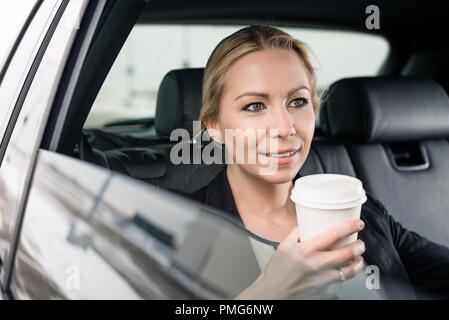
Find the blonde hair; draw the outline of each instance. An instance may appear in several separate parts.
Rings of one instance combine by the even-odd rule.
[[[222,40],[215,48],[209,58],[204,71],[202,90],[202,107],[200,112],[201,132],[205,131],[205,122],[213,120],[214,121],[218,119],[220,101],[225,85],[225,74],[232,64],[245,55],[249,53],[273,48],[282,49],[294,50],[298,55],[306,67],[311,85],[311,97],[312,103],[315,113],[318,113],[319,103],[319,98],[316,91],[316,76],[308,54],[308,49],[306,45],[283,31],[270,26],[258,25],[253,25],[241,29]]]

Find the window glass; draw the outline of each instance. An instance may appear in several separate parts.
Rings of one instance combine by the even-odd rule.
[[[261,270],[253,253],[248,232],[234,223],[185,198],[140,181],[114,173],[73,158],[47,151],[40,150],[21,234],[21,241],[16,260],[14,274],[14,291],[19,299],[164,299],[233,298],[247,288],[260,274]]]
[[[244,26],[182,25],[137,25],[131,33],[115,62],[99,93],[84,128],[98,128],[109,122],[134,118],[154,117],[157,94],[161,80],[168,71],[180,68],[187,68],[204,67],[213,49],[221,40]],[[375,75],[386,58],[389,51],[389,44],[384,38],[377,36],[345,31],[333,31],[317,29],[280,28],[296,38],[306,43],[313,52],[312,60],[317,72],[318,92],[324,89],[332,82],[341,78],[352,76],[366,76]]]
[[[2,30],[0,37],[0,70],[2,69],[9,53],[27,18],[37,0],[23,0],[19,1],[0,1],[0,30]]]

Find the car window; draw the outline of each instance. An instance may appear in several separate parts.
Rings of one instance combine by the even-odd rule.
[[[233,298],[250,285],[260,274],[260,267],[253,255],[248,232],[233,222],[185,198],[140,181],[121,175],[73,158],[48,151],[40,150],[21,234],[21,244],[17,256],[14,274],[14,289],[18,298],[25,299],[149,299]]]
[[[24,24],[37,0],[24,0],[20,1],[0,1],[0,30],[2,30],[0,38],[0,71],[2,70],[9,54]]]
[[[100,128],[110,122],[135,118],[154,117],[158,89],[162,79],[167,72],[174,69],[204,67],[213,49],[220,40],[245,26],[181,25],[148,25],[138,24],[132,31],[108,75],[98,95],[85,124],[84,128]],[[321,91],[334,81],[344,77],[357,76],[368,76],[376,74],[389,53],[389,44],[383,37],[347,31],[335,31],[316,29],[294,28],[280,28],[296,38],[306,43],[313,52],[312,61],[317,73],[317,91]]]

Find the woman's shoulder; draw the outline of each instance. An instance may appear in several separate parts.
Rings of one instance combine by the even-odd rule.
[[[366,195],[367,199],[366,201],[362,206],[362,215],[365,214],[370,218],[377,219],[381,219],[385,218],[387,214],[388,214],[386,209],[382,203],[370,193],[366,191]]]
[[[386,213],[386,209],[382,203],[370,193],[368,192],[366,192],[367,201],[362,205],[362,210],[364,209],[369,211],[373,211],[377,214],[381,215],[385,215]]]

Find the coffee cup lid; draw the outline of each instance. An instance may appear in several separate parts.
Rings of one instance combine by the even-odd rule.
[[[350,176],[337,174],[315,174],[298,178],[295,182],[294,187],[291,194],[291,198],[294,202],[307,207],[326,209],[342,209],[356,206],[364,203],[367,198],[362,183],[359,179]]]

